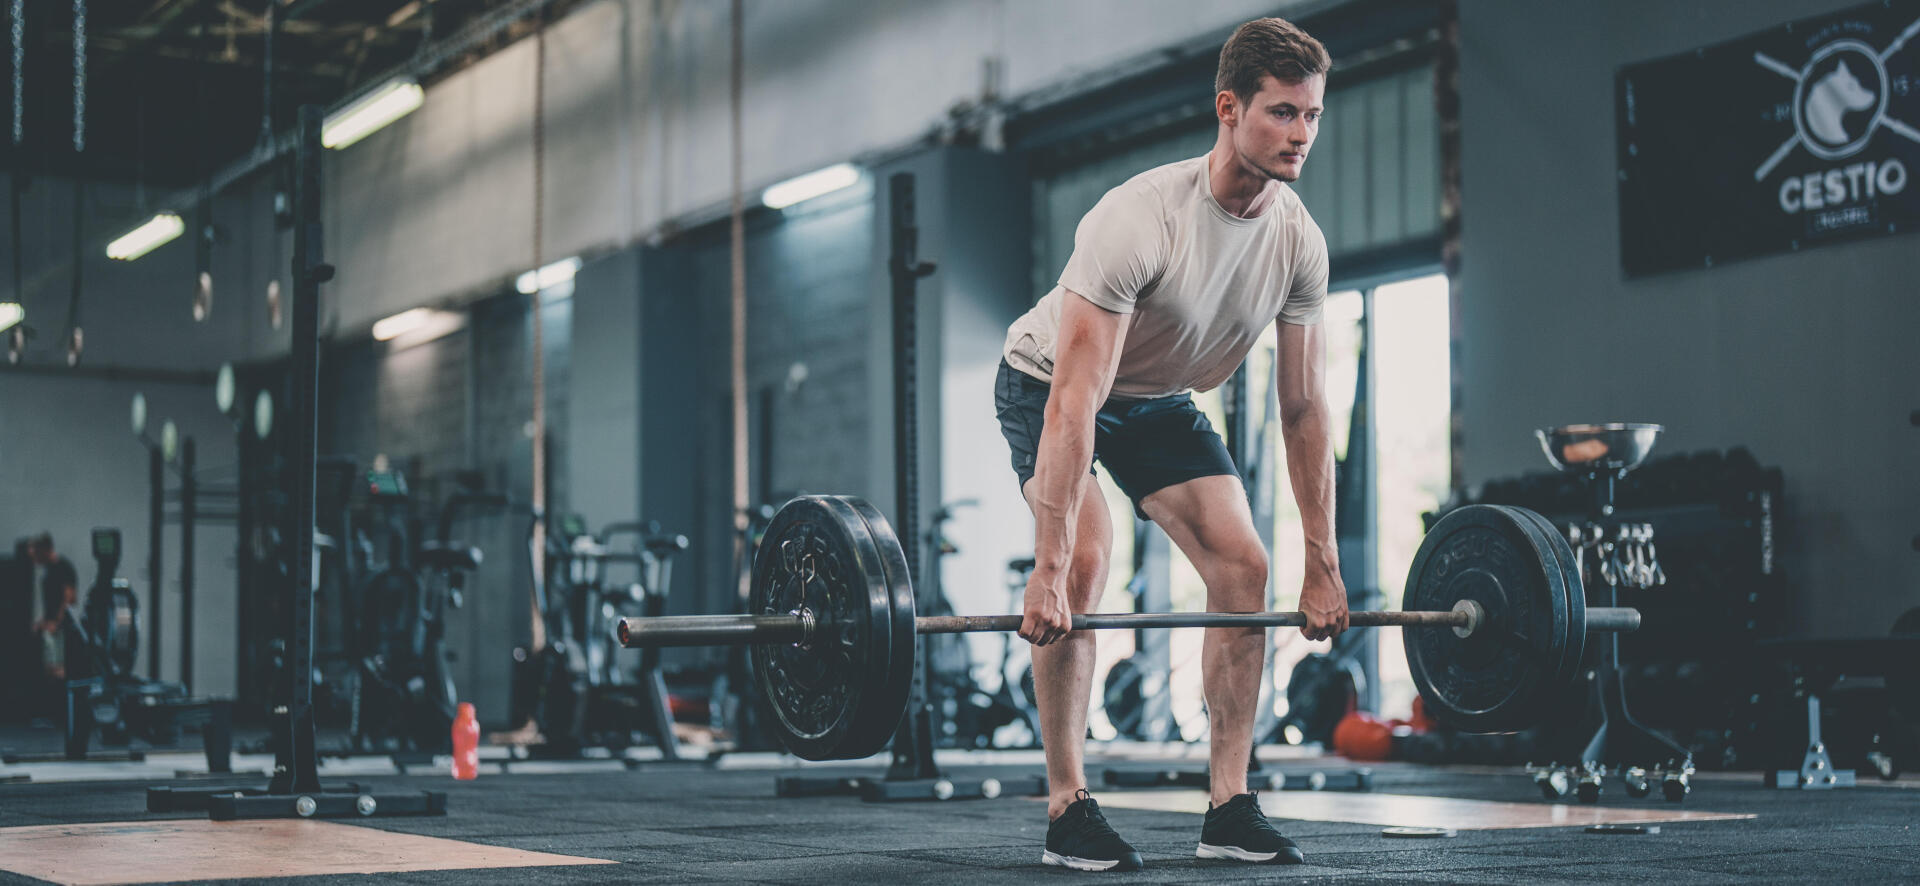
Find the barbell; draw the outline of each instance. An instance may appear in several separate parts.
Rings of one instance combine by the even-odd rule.
[[[624,647],[750,645],[754,679],[786,748],[805,760],[858,759],[883,749],[906,713],[918,635],[1018,630],[1022,616],[917,616],[906,554],[888,521],[869,503],[856,497],[819,495],[795,498],[777,512],[755,552],[747,614],[621,618],[615,631]],[[1474,732],[1513,732],[1536,724],[1552,694],[1573,685],[1590,631],[1637,630],[1641,613],[1631,608],[1588,608],[1572,547],[1545,519],[1527,509],[1475,504],[1450,511],[1429,531],[1414,558],[1405,588],[1405,611],[1354,611],[1349,616],[1350,627],[1401,626],[1411,676],[1430,713],[1453,728]],[[1307,622],[1301,611],[1074,614],[1073,630],[1197,627],[1298,627]]]

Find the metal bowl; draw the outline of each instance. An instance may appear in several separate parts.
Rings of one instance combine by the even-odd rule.
[[[1607,470],[1624,473],[1640,465],[1652,450],[1658,437],[1665,429],[1661,424],[1607,423],[1603,424],[1577,424],[1535,431],[1549,460],[1559,471],[1584,472]]]

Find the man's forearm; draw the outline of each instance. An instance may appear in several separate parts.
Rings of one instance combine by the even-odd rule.
[[[1089,478],[1084,466],[1091,462],[1093,443],[1092,409],[1088,409],[1086,419],[1077,419],[1075,405],[1056,410],[1050,403],[1036,455],[1033,508],[1036,519],[1036,572],[1046,579],[1065,575],[1073,547],[1084,482]]]
[[[1282,422],[1289,474],[1302,522],[1307,567],[1310,575],[1316,567],[1338,575],[1338,551],[1334,528],[1335,486],[1330,411],[1324,397],[1283,410]]]

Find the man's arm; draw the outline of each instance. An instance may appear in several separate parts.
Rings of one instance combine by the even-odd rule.
[[[1064,636],[1071,624],[1065,581],[1075,541],[1075,530],[1094,447],[1095,415],[1110,393],[1128,326],[1129,315],[1109,311],[1068,290],[1062,300],[1054,370],[1041,436],[1037,448],[1031,502],[1036,518],[1035,569],[1029,584],[1026,603],[1027,617],[1019,634],[1040,646]]]
[[[1300,604],[1309,621],[1301,632],[1311,640],[1335,636],[1347,627],[1347,597],[1340,573],[1334,525],[1335,482],[1330,412],[1325,392],[1325,330],[1322,322],[1302,326],[1281,321],[1277,324],[1276,380],[1289,473],[1302,521],[1305,549],[1305,575]]]
[[[55,633],[65,625],[68,612],[78,602],[77,583],[77,574],[64,572],[56,578],[61,589],[59,601],[55,611],[43,613],[45,617],[37,628],[46,633]],[[46,600],[42,605],[52,604],[56,601]],[[59,567],[49,566],[50,570]]]

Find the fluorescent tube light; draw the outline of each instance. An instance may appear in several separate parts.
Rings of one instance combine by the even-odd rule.
[[[851,186],[859,180],[860,170],[851,163],[842,163],[775,184],[763,191],[762,202],[769,208],[780,209]]]
[[[426,308],[415,308],[388,317],[376,322],[372,330],[373,337],[379,341],[387,341],[424,326],[430,318],[431,310]]]
[[[424,100],[424,90],[415,82],[408,79],[397,79],[382,86],[328,117],[323,124],[321,144],[326,148],[341,149],[349,146],[419,108]]]
[[[164,212],[156,215],[150,220],[110,243],[106,250],[108,256],[113,259],[127,261],[138,259],[158,247],[180,236],[184,231],[184,224],[179,215],[171,212]]]
[[[421,307],[402,312],[376,322],[371,331],[377,341],[392,342],[397,346],[404,347],[428,342],[458,330],[465,326],[466,316],[463,312],[434,309]]]
[[[546,265],[535,271],[529,271],[519,275],[516,281],[516,290],[523,294],[530,294],[551,288],[572,280],[581,266],[581,260],[577,257],[572,257]]]

